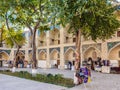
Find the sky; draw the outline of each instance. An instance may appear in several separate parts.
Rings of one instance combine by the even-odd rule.
[[[116,0],[119,2],[120,2],[120,0]]]

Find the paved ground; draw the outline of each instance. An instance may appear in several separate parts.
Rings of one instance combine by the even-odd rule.
[[[0,74],[0,90],[63,90],[67,88],[55,85],[44,83],[42,83],[30,80],[23,79],[11,76],[4,75]]]
[[[105,74],[97,72],[92,72],[92,82],[90,83],[79,85],[72,88],[68,88],[54,85],[45,83],[42,83],[34,81],[23,79],[15,77],[4,75],[0,75],[0,90],[120,90],[120,75],[116,74]],[[62,74],[65,76],[63,77],[73,78],[73,74],[74,72],[69,70],[65,70],[51,69],[38,69],[38,72],[41,73],[49,73],[56,74],[60,73],[58,74]],[[19,71],[23,70],[31,72],[31,69],[17,69],[17,71]],[[86,89],[85,87],[86,85]]]

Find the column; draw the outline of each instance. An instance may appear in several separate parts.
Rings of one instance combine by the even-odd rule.
[[[107,50],[107,42],[103,42],[101,45],[101,58],[104,59],[108,59]]]
[[[65,28],[61,27],[60,32],[60,69],[64,69],[65,62],[64,59],[64,29]]]
[[[51,68],[50,63],[50,55],[49,48],[50,42],[49,35],[50,37],[49,32],[50,31],[47,31],[46,36],[47,40],[46,38],[47,50],[47,57],[46,64],[47,68]]]
[[[29,56],[28,49],[25,49],[25,60],[28,61],[29,61]]]

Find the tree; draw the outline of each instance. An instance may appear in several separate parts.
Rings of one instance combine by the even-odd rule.
[[[15,4],[11,7],[14,9],[10,12],[13,14],[9,17],[11,21],[12,18],[12,24],[16,24],[20,26],[23,26],[25,28],[26,26],[29,30],[31,34],[32,40],[32,60],[33,64],[32,62],[33,65],[32,65],[34,69],[37,68],[36,52],[36,34],[37,30],[41,30],[39,31],[44,32],[46,30],[48,30],[48,24],[46,23],[47,21],[47,19],[49,15],[47,6],[48,0],[16,0]]]
[[[69,24],[69,32],[74,34],[76,37],[76,59],[75,66],[76,70],[78,70],[80,65],[79,64],[81,60],[80,52],[81,42],[81,36],[84,36],[84,38],[90,37],[93,39],[91,40],[98,41],[96,40],[100,39],[104,40],[109,38],[116,32],[118,27],[120,26],[120,22],[117,20],[115,15],[114,14],[115,8],[112,6],[111,1],[111,0],[76,0],[51,0],[50,6],[51,10],[55,11],[55,13],[53,17],[51,18],[55,23],[55,24],[59,23],[65,26],[68,24]]]
[[[24,35],[22,30],[13,30],[15,29],[8,31],[6,38],[7,38],[5,41],[6,44],[11,47],[16,46],[17,48],[17,49],[14,59],[14,67],[16,67],[16,63],[19,51],[22,46],[26,43],[26,39]]]
[[[0,3],[1,6],[2,4],[2,7],[0,7],[0,20],[3,25],[2,24],[1,31],[1,41],[3,40],[6,42],[4,43],[12,47],[15,46],[17,46],[17,50],[15,56],[15,60],[14,65],[15,67],[16,60],[19,50],[22,46],[23,45],[24,45],[26,41],[25,40],[25,36],[24,38],[23,31],[20,29],[23,27],[17,26],[18,25],[13,23],[13,22],[15,18],[15,16],[13,16],[13,11],[14,9],[10,7],[14,6],[12,5],[15,4],[15,1],[11,0],[7,1],[5,0],[1,0]],[[3,34],[5,36],[3,37]],[[5,38],[6,39],[2,39],[4,38]]]

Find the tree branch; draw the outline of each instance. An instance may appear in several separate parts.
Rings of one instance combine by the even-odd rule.
[[[33,33],[32,29],[28,23],[26,23],[26,25],[29,29],[31,33],[32,35]]]
[[[38,27],[40,23],[41,19],[39,19],[37,23],[36,21],[36,24],[34,28],[35,31]]]

